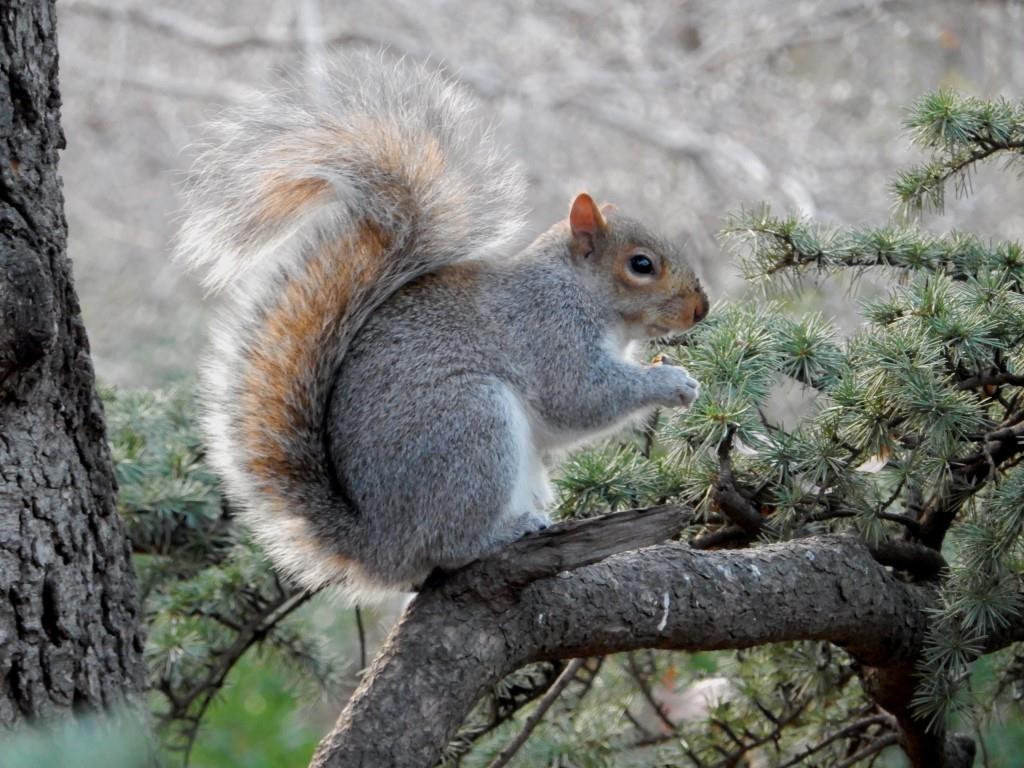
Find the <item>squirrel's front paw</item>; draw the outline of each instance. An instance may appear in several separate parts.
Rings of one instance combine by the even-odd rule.
[[[519,533],[517,538],[527,534],[536,532],[547,528],[551,522],[549,517],[541,511],[530,511],[519,518],[514,526]]]
[[[700,386],[699,382],[691,377],[683,367],[663,364],[651,367],[651,374],[657,378],[658,392],[658,399],[661,404],[668,407],[689,407],[696,399],[699,393]]]

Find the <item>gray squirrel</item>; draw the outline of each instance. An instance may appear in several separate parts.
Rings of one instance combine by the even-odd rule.
[[[277,567],[310,589],[333,583],[354,600],[419,585],[435,568],[454,569],[547,525],[551,492],[545,463],[569,448],[613,431],[658,407],[689,406],[699,386],[680,366],[638,364],[631,353],[636,341],[683,332],[707,315],[708,298],[680,250],[610,205],[600,209],[587,193],[574,198],[568,217],[516,254],[510,244],[523,228],[524,181],[473,113],[474,105],[457,85],[418,65],[355,57],[339,62],[320,105],[308,105],[292,92],[273,95],[216,123],[191,183],[179,252],[225,300],[203,376],[208,457],[234,506]]]

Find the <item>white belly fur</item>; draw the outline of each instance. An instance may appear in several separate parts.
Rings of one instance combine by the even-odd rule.
[[[542,511],[554,501],[554,495],[543,459],[543,453],[539,447],[527,411],[518,395],[506,385],[502,393],[515,449],[516,472],[512,491],[506,506],[506,515],[517,517],[528,511]]]

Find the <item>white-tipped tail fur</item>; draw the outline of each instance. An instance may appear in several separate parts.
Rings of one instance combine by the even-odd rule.
[[[333,480],[321,434],[330,388],[348,344],[370,311],[408,281],[456,260],[505,257],[512,238],[521,231],[523,183],[517,169],[506,162],[463,91],[439,75],[411,63],[387,64],[380,56],[347,58],[334,65],[315,104],[296,88],[283,89],[214,123],[188,188],[187,213],[177,254],[202,273],[204,284],[224,300],[204,369],[205,426],[209,461],[223,479],[226,493],[279,568],[309,587],[341,580],[348,590],[366,590],[345,540],[347,504]]]

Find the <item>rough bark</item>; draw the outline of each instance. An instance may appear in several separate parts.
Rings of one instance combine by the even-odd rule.
[[[899,688],[896,670],[911,670],[925,636],[928,607],[935,597],[930,587],[910,584],[877,563],[865,545],[854,538],[832,536],[737,551],[702,552],[677,542],[622,553],[581,567],[562,561],[567,570],[520,587],[503,588],[511,562],[507,552],[497,564],[485,561],[423,591],[410,606],[311,764],[316,768],[367,766],[430,766],[481,695],[503,676],[529,661],[592,656],[643,648],[690,650],[734,649],[789,640],[827,640],[847,649],[882,683]],[[953,754],[960,741],[927,735],[905,706],[912,688],[904,676],[903,699],[889,698],[902,728],[902,740],[912,758],[927,760],[948,749],[947,766],[970,765]],[[525,571],[537,572],[527,540],[518,544]],[[941,766],[935,760],[914,765]]]
[[[60,125],[54,2],[44,0],[1,0],[0,5],[0,505],[0,724],[8,725],[25,718],[54,715],[73,707],[108,707],[142,685],[141,638],[134,576],[115,503],[116,487],[83,326],[66,253],[66,224],[57,161],[64,139]]]

